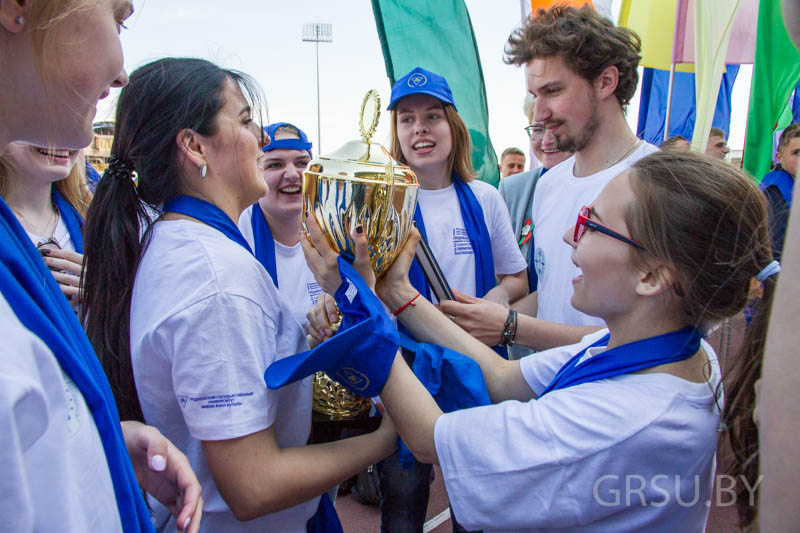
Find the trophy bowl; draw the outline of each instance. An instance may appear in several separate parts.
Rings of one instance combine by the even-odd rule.
[[[385,273],[405,243],[413,222],[418,186],[417,178],[410,168],[397,162],[382,145],[370,141],[379,117],[379,99],[375,91],[369,91],[362,106],[361,126],[362,140],[349,141],[335,152],[313,158],[303,175],[302,189],[304,220],[307,213],[314,218],[332,249],[350,257],[354,256],[354,246],[350,235],[357,225],[362,224],[367,238],[372,266],[378,279]]]
[[[383,146],[370,140],[376,129],[380,113],[380,100],[376,91],[372,90],[366,94],[361,108],[360,127],[362,139],[350,141],[334,152],[313,158],[303,175],[302,189],[303,207],[303,224],[307,215],[313,217],[332,249],[351,258],[355,253],[351,233],[360,223],[367,238],[371,264],[377,278],[385,274],[403,247],[413,224],[418,188],[417,178],[410,168],[397,162]],[[315,376],[312,409],[334,420],[354,419],[369,408],[370,400],[353,394],[320,371]]]

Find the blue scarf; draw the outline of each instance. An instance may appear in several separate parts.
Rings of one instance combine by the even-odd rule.
[[[78,212],[59,192],[55,187],[52,187],[52,198],[58,209],[62,220],[67,228],[71,240],[76,252],[83,255],[83,234],[84,220]]]
[[[467,183],[463,182],[458,176],[454,174],[453,181],[459,202],[460,211],[470,243],[474,252],[475,270],[476,296],[480,298],[497,285],[496,281],[490,235],[485,222],[483,211],[476,197]],[[415,257],[409,271],[409,278],[412,285],[427,299],[431,298],[430,288],[419,264]],[[417,204],[414,216],[414,220],[423,238],[427,241],[427,236],[421,210]],[[493,348],[504,358],[508,358],[506,347],[497,347]],[[410,335],[407,329],[399,324],[399,330],[406,335]]]
[[[84,398],[98,430],[109,469],[124,532],[153,531],[149,513],[142,497],[123,438],[118,414],[113,396],[102,368],[74,312],[28,236],[4,201],[0,198],[0,290],[22,324],[45,343],[53,353],[61,367],[72,379]]]
[[[268,224],[259,204],[257,203],[252,206],[251,221],[255,251],[255,256],[270,275],[276,288],[278,288],[278,280],[275,251],[275,242]]]
[[[619,375],[626,374],[660,365],[688,359],[698,351],[702,335],[696,328],[687,327],[673,332],[644,339],[616,347],[593,356],[579,364],[580,360],[589,348],[607,345],[611,334],[607,334],[591,345],[582,350],[565,363],[547,387],[539,396],[540,398],[551,391],[562,389],[588,382],[611,378]]]
[[[496,285],[493,258],[490,235],[485,222],[483,211],[477,199],[468,184],[464,182],[454,174],[453,181],[458,198],[460,210],[467,234],[474,253],[475,265],[476,297],[482,297]],[[430,299],[430,289],[418,263],[414,258],[409,274],[412,285],[427,298]],[[427,239],[424,221],[418,204],[413,217],[423,238]]]
[[[163,203],[163,212],[172,212],[182,214],[196,219],[216,229],[233,241],[239,244],[252,254],[252,250],[234,221],[223,211],[218,207],[206,201],[186,195],[180,195]]]
[[[760,189],[763,191],[770,186],[774,186],[779,190],[789,208],[791,204],[795,179],[786,171],[782,169],[777,169],[766,174],[759,185]]]

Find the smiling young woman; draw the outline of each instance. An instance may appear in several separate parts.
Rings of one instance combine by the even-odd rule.
[[[140,408],[145,418],[180,446],[198,472],[207,502],[202,531],[306,533],[307,521],[332,507],[321,495],[337,483],[391,453],[397,436],[388,420],[368,436],[306,447],[311,421],[311,378],[276,391],[268,390],[262,376],[269,363],[307,349],[303,329],[236,224],[242,213],[269,192],[263,165],[272,154],[261,152],[266,140],[256,118],[263,99],[250,77],[197,58],[165,58],[138,68],[120,95],[109,175],[99,182],[87,219],[87,267],[85,301],[86,327],[110,377],[122,410]],[[278,181],[274,190],[296,193],[297,167],[289,169],[290,185]],[[162,206],[157,220],[150,220],[148,210]]]
[[[153,428],[134,422],[120,422],[109,387],[95,354],[74,313],[23,226],[5,200],[0,202],[0,353],[5,365],[0,380],[0,441],[4,476],[0,482],[2,529],[12,531],[152,531],[150,515],[142,497],[142,488],[169,507],[183,531],[197,531],[202,513],[200,487],[185,456]],[[37,233],[47,234],[52,226],[51,182],[63,178],[74,163],[72,156],[91,141],[96,101],[127,82],[119,39],[120,26],[133,10],[130,1],[116,0],[0,1],[0,141],[0,153],[16,140],[31,144],[11,147],[20,158],[9,193],[12,206],[26,190],[50,217],[47,223],[28,219],[24,223]],[[30,212],[19,209],[21,220]],[[45,168],[37,168],[43,156]],[[93,29],[88,39],[86,28]]]

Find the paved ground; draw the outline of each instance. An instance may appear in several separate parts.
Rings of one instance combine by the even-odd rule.
[[[376,507],[365,506],[355,501],[351,494],[337,499],[336,505],[345,533],[380,533],[380,510]],[[441,474],[437,466],[435,479],[431,489],[426,526],[423,533],[443,533],[453,531],[449,517],[447,497]],[[730,359],[741,343],[744,329],[744,321],[742,317],[737,318],[725,324],[709,337],[709,341],[718,353],[723,371],[730,366]],[[737,516],[734,506],[717,506],[715,502],[711,509],[706,532],[711,533],[740,533],[741,529],[737,526]],[[718,455],[719,472],[723,473],[725,458],[723,449]],[[720,499],[725,503],[724,492]]]

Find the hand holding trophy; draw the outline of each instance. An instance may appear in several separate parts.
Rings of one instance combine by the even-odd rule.
[[[380,114],[380,99],[376,91],[370,89],[364,97],[360,115],[360,131],[362,139],[348,142],[333,153],[319,156],[312,160],[303,175],[302,193],[303,199],[303,223],[307,223],[306,217],[312,217],[331,249],[350,259],[355,258],[355,246],[351,235],[357,226],[361,226],[366,236],[371,265],[376,277],[380,278],[388,269],[404,245],[412,226],[418,187],[417,177],[410,169],[393,159],[384,146],[371,140],[377,127]],[[369,408],[370,400],[353,394],[323,372],[317,372],[314,381],[313,409],[333,420],[343,420],[357,417]]]

